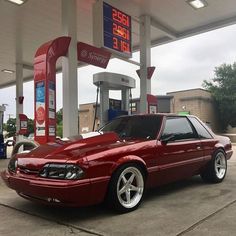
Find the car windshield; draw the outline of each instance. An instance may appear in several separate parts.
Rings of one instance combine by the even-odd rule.
[[[125,139],[129,138],[132,139],[156,139],[161,125],[161,116],[153,115],[150,115],[146,116],[129,116],[117,118],[113,120],[109,123],[102,127],[99,131],[100,132],[114,132],[118,134],[120,138]]]

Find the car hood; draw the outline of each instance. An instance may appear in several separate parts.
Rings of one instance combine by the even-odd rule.
[[[60,163],[64,163],[70,161],[77,161],[80,159],[84,159],[86,162],[86,154],[89,152],[95,152],[102,149],[106,148],[112,144],[122,143],[119,138],[117,134],[112,132],[102,134],[97,132],[93,132],[85,135],[81,135],[64,140],[57,140],[56,142],[44,144],[34,149],[28,153],[17,154],[16,157],[18,160],[18,166],[23,167],[34,169],[40,168],[47,163],[53,162]]]

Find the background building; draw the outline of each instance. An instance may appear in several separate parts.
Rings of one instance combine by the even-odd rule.
[[[197,89],[193,89],[180,91],[170,92],[165,95],[157,95],[158,105],[158,112],[161,113],[189,114],[198,116],[201,120],[211,127],[214,131],[219,132],[219,123],[217,117],[218,117],[216,108],[215,103],[209,91],[199,88]],[[92,131],[94,122],[95,112],[96,107],[95,103],[90,103],[86,104],[81,104],[79,111],[80,133],[84,133]],[[140,102],[139,98],[134,98],[130,103],[131,114],[139,114],[140,112],[139,108]],[[99,104],[98,104],[96,117],[95,122],[95,131],[99,126],[99,121],[100,115]]]
[[[80,133],[84,133],[89,132],[93,130],[93,125],[94,121],[96,104],[94,103],[90,103],[86,104],[82,104],[80,105],[79,114],[80,130],[79,131]],[[156,95],[158,102],[158,112],[163,113],[169,113],[171,112],[171,108],[170,103],[171,105],[171,100],[173,97],[169,95],[158,95],[157,97]],[[134,114],[139,114],[140,112],[140,108],[139,110],[140,104],[140,100],[139,98],[135,98],[131,100],[130,105],[131,113]],[[99,127],[100,121],[100,106],[98,103],[97,109],[97,113],[95,121],[95,130]],[[114,103],[118,103],[119,101],[120,100],[110,99],[110,107],[114,108]],[[116,106],[117,108],[118,104],[115,104]]]
[[[171,111],[171,99],[174,97],[171,95],[157,95],[158,107],[158,112],[161,113],[170,113]],[[132,98],[131,106],[132,114],[139,114],[140,112],[140,108],[139,110],[140,104],[140,99],[138,98],[134,98],[133,100]]]
[[[90,103],[86,104],[82,104],[80,105],[79,114],[79,126],[80,128],[79,133],[84,133],[93,131],[93,127],[95,114],[95,110],[96,106],[95,103]],[[95,121],[95,130],[98,128],[99,124],[99,108],[98,106],[97,113],[98,111]]]
[[[172,113],[183,114],[190,114],[198,116],[202,121],[209,125],[212,129],[213,130],[217,132],[220,130],[217,111],[215,103],[209,91],[199,88],[195,89],[192,89],[167,93],[167,94],[172,96],[173,97],[171,101],[171,111]]]

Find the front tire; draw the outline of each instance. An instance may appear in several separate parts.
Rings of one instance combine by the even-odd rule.
[[[130,212],[136,209],[141,203],[143,197],[145,186],[145,180],[143,170],[136,164],[126,164],[121,167],[116,171],[112,177],[109,187],[108,196],[108,202],[110,207],[122,213]]]
[[[224,152],[220,150],[215,153],[212,159],[206,168],[201,174],[202,179],[206,182],[218,183],[222,182],[226,175],[227,169],[227,162],[226,157]]]

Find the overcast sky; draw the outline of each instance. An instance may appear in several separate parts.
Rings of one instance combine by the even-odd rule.
[[[168,92],[202,87],[203,80],[214,78],[214,68],[224,63],[232,63],[236,61],[236,25],[224,28],[199,35],[156,47],[152,49],[152,54],[151,65],[156,67],[152,80],[152,95],[162,95]],[[91,102],[95,102],[96,92],[96,88],[93,84],[93,74],[103,71],[119,73],[125,74],[131,76],[136,79],[136,89],[133,89],[133,97],[139,97],[139,79],[135,72],[139,67],[117,59],[114,59],[110,61],[106,70],[101,69],[93,66],[89,66],[78,69],[78,82],[79,104]],[[4,103],[8,104],[5,116],[5,122],[9,115],[15,118],[15,86],[3,89],[0,89],[0,104]],[[24,112],[29,118],[33,118],[33,82],[28,82],[24,84]],[[61,74],[57,74],[57,110],[62,107],[62,81]],[[115,98],[119,98],[121,94],[117,93],[111,93],[111,97]],[[134,53],[134,58],[139,59],[139,53]]]

